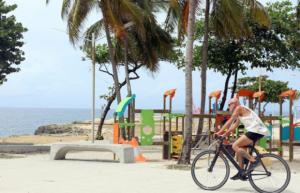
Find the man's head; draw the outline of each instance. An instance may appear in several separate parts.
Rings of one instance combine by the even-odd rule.
[[[232,113],[236,108],[237,107],[240,105],[239,100],[237,98],[234,98],[230,99],[228,106],[229,104],[229,111]]]

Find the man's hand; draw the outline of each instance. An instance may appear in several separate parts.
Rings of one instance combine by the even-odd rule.
[[[226,138],[231,134],[226,132],[225,133],[221,135],[221,137]]]
[[[219,136],[219,132],[213,134],[213,139],[215,139]]]
[[[213,138],[216,139],[216,137],[221,136],[224,134],[224,130],[221,130],[213,134]]]

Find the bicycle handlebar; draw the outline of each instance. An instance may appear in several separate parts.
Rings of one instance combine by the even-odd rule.
[[[225,140],[225,137],[221,136],[216,136],[216,139],[221,141]]]

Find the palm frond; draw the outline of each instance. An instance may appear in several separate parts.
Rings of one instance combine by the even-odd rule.
[[[168,3],[168,7],[167,16],[165,22],[165,29],[168,31],[173,31],[175,26],[179,23],[178,22],[181,18],[181,14],[183,7],[178,0],[170,0],[169,5]]]
[[[90,47],[91,45],[92,34],[94,34],[96,39],[100,37],[102,33],[100,32],[103,30],[104,26],[103,19],[102,19],[98,21],[93,24],[89,27],[88,28],[84,33],[84,47],[87,48],[85,47]]]
[[[214,0],[213,2],[213,6],[211,16],[211,22],[215,31],[216,35],[222,37],[228,37],[232,36],[237,38],[243,36],[247,36],[251,34],[250,28],[246,24],[246,23],[243,6],[241,2],[238,0]]]
[[[117,37],[120,37],[124,35],[125,34],[125,30],[123,25],[119,18],[118,17],[115,13],[119,13],[118,8],[117,9],[118,4],[116,3],[112,4],[112,2],[116,2],[117,1],[103,0],[102,3],[102,11],[103,17],[105,17],[108,24],[115,33]]]
[[[259,24],[265,27],[270,27],[271,23],[271,21],[269,17],[267,12],[261,3],[255,0],[244,0],[246,4],[249,8],[250,12],[250,15],[252,19],[253,20]]]
[[[136,30],[141,34],[145,34],[144,23],[144,19],[146,19],[145,15],[147,14],[148,16],[151,15],[150,12],[150,10],[146,10],[146,12],[130,0],[121,0],[119,3],[119,11],[122,23],[125,24],[129,22],[133,22]]]
[[[79,40],[80,36],[81,29],[87,17],[90,12],[97,4],[98,3],[93,0],[75,0],[73,5],[71,9],[70,10],[68,17],[68,22],[67,26],[68,30],[69,38],[72,44],[74,44]]]
[[[72,3],[74,3],[74,0],[63,0],[61,12],[61,16],[63,19],[67,16],[68,16],[70,9]]]

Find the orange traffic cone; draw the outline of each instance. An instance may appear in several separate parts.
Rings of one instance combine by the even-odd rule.
[[[134,150],[135,161],[138,162],[145,162],[146,160],[146,159],[142,154],[139,149],[138,142],[136,139],[137,138],[133,138],[130,142],[129,140],[129,144],[133,146]]]

